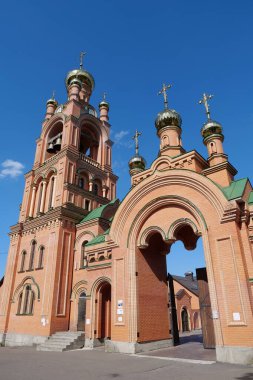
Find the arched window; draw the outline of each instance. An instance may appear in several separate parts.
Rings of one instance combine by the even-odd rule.
[[[210,146],[211,154],[213,154],[217,153],[216,143],[214,142],[210,142]]]
[[[24,294],[24,301],[23,310],[23,314],[28,314],[29,306],[29,300],[30,296],[29,298],[31,288],[30,285],[28,285],[25,287]]]
[[[31,245],[31,249],[30,256],[29,266],[28,270],[33,270],[34,268],[34,264],[35,254],[36,244],[37,244],[35,240],[33,240]]]
[[[41,246],[39,250],[39,251],[38,267],[36,268],[41,269],[43,268],[44,252],[45,250],[44,246]]]
[[[41,182],[39,187],[38,190],[38,196],[37,211],[37,216],[40,212],[41,204],[42,197],[43,187],[43,182]]]
[[[104,261],[105,259],[106,258],[102,255],[100,256],[99,257],[99,261]]]
[[[50,188],[49,200],[48,205],[48,210],[50,210],[53,206],[53,201],[54,187],[55,183],[55,179],[54,175],[51,179]]]
[[[24,250],[21,254],[21,259],[20,268],[20,272],[24,272],[25,270],[25,266],[27,254],[26,250],[25,252]]]
[[[99,192],[98,188],[99,190],[98,185],[99,184],[94,183],[93,186],[93,191],[94,195],[98,195],[98,190]]]
[[[21,292],[18,299],[18,307],[17,312],[18,316],[20,314],[22,314],[22,313],[21,309],[22,305],[23,292]]]
[[[28,310],[28,314],[31,314],[29,315],[33,314],[33,310],[34,306],[35,295],[33,291],[31,289],[30,293],[30,297]]]
[[[18,303],[17,315],[32,315],[33,313],[35,297],[35,293],[34,292],[31,288],[31,285],[26,285],[21,293],[20,292]]]
[[[79,180],[79,186],[82,190],[84,187],[84,178],[81,177]]]
[[[89,242],[86,240],[82,243],[81,250],[81,259],[80,266],[81,268],[85,268],[87,265],[87,258],[85,252],[85,245]]]

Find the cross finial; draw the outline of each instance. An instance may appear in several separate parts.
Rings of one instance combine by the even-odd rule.
[[[200,101],[199,99],[199,104],[204,104],[204,106],[206,110],[207,117],[210,121],[210,110],[209,106],[208,101],[209,100],[213,97],[213,95],[209,95],[204,93],[203,96],[203,97]]]
[[[158,95],[159,95],[163,94],[164,100],[164,105],[165,109],[168,109],[168,101],[167,90],[171,88],[172,86],[171,84],[165,85],[167,84],[163,83],[163,87],[162,88],[158,93]]]
[[[141,137],[141,133],[136,130],[135,134],[132,138],[134,141],[135,139],[135,154],[138,155],[139,153],[139,148],[138,139],[140,135]]]
[[[53,90],[52,95],[52,99],[55,100],[55,90]]]
[[[80,55],[80,69],[84,68],[83,67],[83,58],[86,54],[86,52],[81,52]]]
[[[103,94],[103,101],[106,101],[106,97],[107,93],[105,91]]]

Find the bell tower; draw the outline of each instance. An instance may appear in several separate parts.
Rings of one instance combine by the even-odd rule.
[[[11,227],[10,237],[11,241],[5,283],[6,295],[2,300],[0,322],[0,333],[17,329],[23,334],[34,334],[34,336],[47,336],[58,330],[68,330],[70,292],[73,269],[76,226],[89,212],[100,206],[107,204],[115,198],[117,177],[112,170],[112,156],[111,151],[113,143],[110,139],[109,104],[104,98],[99,105],[100,115],[90,103],[90,98],[95,86],[94,77],[83,68],[83,52],[80,56],[80,67],[67,73],[65,81],[67,93],[66,103],[59,104],[54,95],[47,101],[45,115],[40,136],[37,140],[35,158],[33,167],[25,176],[25,189],[18,223]],[[38,321],[35,332],[27,322],[27,314],[33,314]],[[14,289],[20,289],[19,301],[10,303],[8,300],[13,297]],[[26,297],[26,288],[30,290],[29,301]],[[11,319],[10,314],[19,316]],[[44,294],[40,300],[40,293]]]

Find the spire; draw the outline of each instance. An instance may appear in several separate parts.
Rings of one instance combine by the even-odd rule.
[[[208,120],[211,120],[210,115],[210,107],[208,103],[208,99],[209,101],[213,96],[214,95],[209,95],[204,93],[203,96],[203,97],[200,101],[199,99],[199,104],[203,104],[205,108]]]
[[[129,172],[131,176],[132,176],[141,172],[145,170],[146,164],[146,163],[145,159],[141,156],[139,154],[139,142],[138,140],[141,135],[141,132],[139,132],[136,130],[135,134],[132,138],[134,141],[135,139],[135,155],[130,159],[129,164]]]
[[[136,130],[135,134],[132,138],[134,141],[135,139],[135,155],[138,156],[139,154],[139,143],[138,139],[140,135],[141,137],[141,132],[139,132]]]
[[[80,70],[84,69],[83,68],[83,58],[86,54],[86,52],[80,52]]]
[[[171,84],[165,85],[167,84],[163,83],[163,87],[162,88],[158,93],[158,95],[159,95],[163,94],[164,100],[164,108],[167,109],[168,109],[168,101],[167,90],[171,88],[172,86]]]

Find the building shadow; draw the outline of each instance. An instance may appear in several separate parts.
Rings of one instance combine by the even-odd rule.
[[[202,333],[193,333],[188,335],[184,334],[180,335],[180,344],[185,344],[194,342],[198,343],[203,344],[203,338]]]
[[[245,373],[245,374],[241,376],[236,378],[236,379],[241,380],[253,380],[253,373]]]

